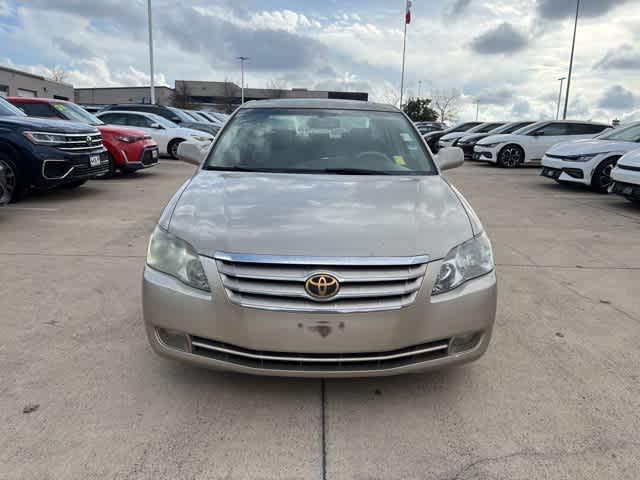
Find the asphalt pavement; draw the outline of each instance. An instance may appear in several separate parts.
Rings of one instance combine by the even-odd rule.
[[[481,164],[468,164],[448,175],[476,209],[493,241],[499,278],[499,306],[493,341],[486,355],[476,363],[426,374],[385,378],[322,381],[254,377],[203,370],[156,357],[146,342],[141,317],[140,287],[147,240],[164,205],[195,167],[169,160],[133,176],[91,182],[76,190],[41,193],[0,211],[0,479],[345,479],[362,480],[385,479],[638,479],[640,465],[640,209],[620,197],[596,194],[582,188],[561,186],[538,176],[538,168],[503,170]]]

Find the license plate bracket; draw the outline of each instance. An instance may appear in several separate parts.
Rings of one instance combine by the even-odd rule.
[[[89,166],[91,167],[95,167],[100,166],[101,162],[101,156],[99,155],[91,155],[89,158]]]

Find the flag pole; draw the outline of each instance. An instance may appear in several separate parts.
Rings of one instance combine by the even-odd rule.
[[[401,110],[402,108],[403,95],[404,83],[405,65],[406,49],[407,27],[407,22],[405,17],[404,33],[403,50],[402,67],[401,82],[400,101],[400,105],[399,106]]]

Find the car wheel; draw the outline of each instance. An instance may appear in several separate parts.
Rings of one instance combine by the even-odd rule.
[[[608,159],[600,163],[594,172],[592,177],[591,184],[591,188],[595,191],[601,193],[607,193],[608,189],[612,182],[611,173],[613,169],[617,162],[617,159]]]
[[[5,173],[6,187],[9,199],[9,202],[14,202],[19,200],[23,195],[25,191],[22,180],[14,163],[6,154],[0,152],[0,164],[4,169]]]
[[[522,148],[517,145],[506,145],[499,153],[497,159],[497,163],[500,167],[505,168],[514,168],[520,166],[524,159],[524,152]]]
[[[179,144],[183,142],[185,140],[179,139],[173,139],[168,145],[168,152],[170,156],[174,159],[178,159],[178,148]]]

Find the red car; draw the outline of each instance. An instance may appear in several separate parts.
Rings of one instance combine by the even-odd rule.
[[[97,127],[102,135],[104,144],[109,154],[109,167],[112,175],[117,171],[132,172],[157,165],[159,157],[158,145],[151,137],[144,132],[127,127],[105,124],[99,119],[74,103],[62,100],[41,98],[23,97],[7,97],[6,100],[24,111],[28,116],[37,117],[68,120],[93,125]]]

